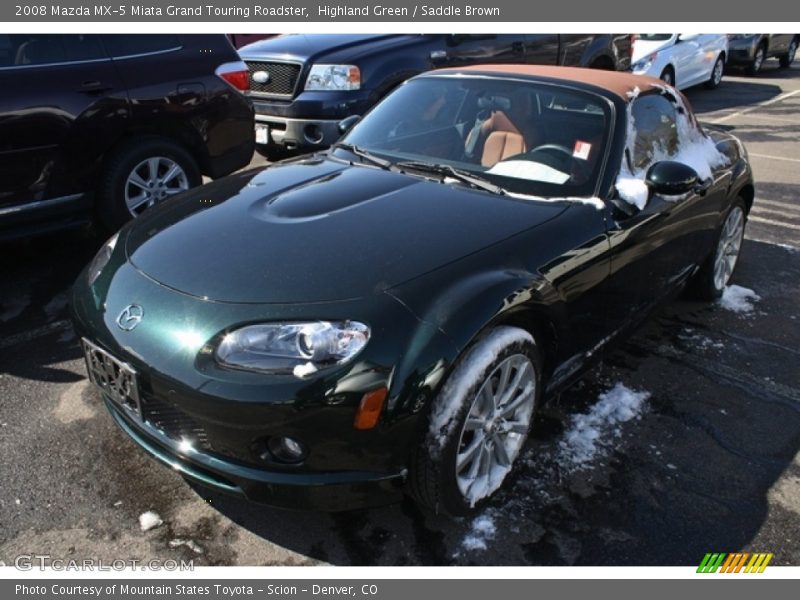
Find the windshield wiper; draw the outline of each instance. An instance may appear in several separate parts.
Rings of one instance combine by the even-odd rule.
[[[396,170],[392,161],[380,158],[366,150],[354,144],[343,142],[339,142],[333,145],[333,149],[341,148],[365,160],[370,163],[380,167],[386,170]]]
[[[476,188],[491,192],[495,194],[503,195],[507,192],[501,187],[496,185],[481,177],[447,164],[429,163],[421,161],[405,161],[396,163],[396,166],[402,169],[409,169],[429,172],[451,177]]]

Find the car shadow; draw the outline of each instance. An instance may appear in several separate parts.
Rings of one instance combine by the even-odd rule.
[[[772,83],[760,82],[757,77],[744,79],[739,77],[731,78],[725,77],[716,90],[708,90],[701,85],[684,90],[684,94],[689,100],[692,107],[701,121],[704,113],[734,108],[738,109],[769,101],[782,93],[781,86]]]
[[[494,500],[474,517],[460,520],[424,514],[408,501],[391,506],[332,514],[280,510],[193,487],[220,512],[261,538],[321,561],[346,565],[464,564],[487,565],[697,565],[707,551],[730,552],[748,548],[775,553],[775,565],[788,562],[793,552],[789,534],[769,537],[763,524],[770,514],[772,529],[784,527],[779,489],[781,475],[791,466],[800,446],[800,375],[794,367],[800,346],[800,316],[791,300],[800,293],[800,263],[791,249],[747,240],[735,283],[754,289],[760,298],[749,313],[731,312],[718,303],[710,305],[681,298],[659,311],[637,333],[605,356],[602,364],[540,412],[517,474]],[[580,468],[564,463],[561,453],[576,414],[585,414],[597,403],[598,395],[618,383],[650,394],[641,416],[602,432],[594,460]],[[781,265],[767,271],[763,264]]]
[[[6,373],[26,379],[59,383],[73,382],[79,379],[73,372],[52,366],[58,363],[80,357],[81,353],[68,319],[69,290],[81,270],[91,259],[103,242],[103,238],[89,229],[70,231],[6,243],[0,246],[0,271],[2,278],[0,289],[0,373]],[[34,350],[28,353],[25,361],[4,361],[3,356],[16,352],[16,347],[35,340],[47,343],[32,344]]]

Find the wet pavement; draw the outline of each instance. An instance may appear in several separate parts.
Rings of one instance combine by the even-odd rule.
[[[693,565],[707,552],[758,551],[775,553],[773,564],[800,564],[800,249],[800,168],[800,68],[778,72],[771,63],[758,79],[728,76],[717,91],[691,90],[686,94],[703,120],[733,129],[747,143],[757,180],[757,197],[735,282],[760,296],[745,313],[679,299],[656,313],[634,336],[606,354],[600,366],[538,414],[534,432],[514,481],[474,519],[455,520],[423,515],[410,503],[338,514],[290,512],[252,504],[194,487],[147,457],[116,428],[85,378],[79,347],[66,318],[66,289],[101,242],[86,232],[72,232],[0,248],[0,559],[10,564],[19,553],[39,553],[67,559],[185,558],[200,564],[402,564]],[[631,390],[650,394],[634,417],[600,430],[593,459],[580,465],[563,458],[576,417],[594,410],[601,394],[621,383]],[[147,532],[139,530],[139,514],[156,510],[165,524]]]

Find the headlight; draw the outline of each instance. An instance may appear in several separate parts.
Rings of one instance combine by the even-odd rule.
[[[652,53],[643,59],[634,64],[632,70],[636,72],[649,70],[653,63],[657,57],[657,53]]]
[[[117,233],[110,238],[102,247],[95,256],[90,264],[87,273],[89,286],[93,284],[109,261],[118,239],[119,234]]]
[[[317,64],[312,66],[306,81],[305,90],[309,91],[330,90],[356,90],[360,89],[361,78],[359,68],[353,65],[333,65]]]
[[[277,373],[292,373],[299,378],[305,377],[324,367],[343,364],[355,357],[363,348],[369,339],[370,331],[366,325],[353,321],[335,322],[316,321],[302,322],[267,323],[247,326],[225,335],[215,351],[217,362],[229,367],[254,371]]]

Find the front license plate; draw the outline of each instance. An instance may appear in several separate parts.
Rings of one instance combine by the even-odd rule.
[[[255,139],[257,144],[264,144],[264,145],[269,143],[269,126],[262,124],[255,124]]]
[[[129,365],[117,359],[107,352],[86,339],[81,338],[89,379],[105,394],[117,404],[137,417],[141,419],[141,409],[136,371]]]

